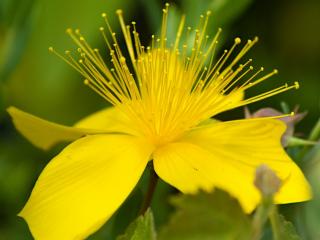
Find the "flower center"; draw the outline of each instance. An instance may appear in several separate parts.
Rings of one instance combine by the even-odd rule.
[[[150,46],[146,47],[142,45],[134,22],[126,26],[121,9],[117,12],[127,48],[128,53],[124,54],[108,21],[106,14],[102,14],[107,26],[110,36],[108,36],[104,28],[99,28],[109,50],[113,67],[109,69],[98,49],[92,49],[79,30],[68,29],[67,32],[78,46],[77,52],[81,55],[78,61],[72,55],[70,51],[66,51],[66,58],[50,48],[48,49],[66,61],[85,77],[85,83],[105,99],[121,110],[128,116],[137,132],[157,145],[173,141],[181,136],[185,132],[197,126],[203,121],[219,113],[254,102],[258,101],[290,89],[299,87],[298,82],[290,86],[286,84],[271,90],[243,100],[244,91],[255,86],[276,74],[277,70],[260,77],[263,67],[255,71],[251,65],[252,59],[239,63],[243,57],[258,40],[258,37],[247,41],[236,55],[235,50],[241,43],[240,38],[236,38],[230,49],[224,51],[221,57],[216,59],[215,51],[221,31],[221,28],[212,39],[206,34],[210,12],[205,16],[201,15],[199,27],[193,30],[189,27],[185,28],[185,17],[183,16],[178,27],[175,40],[169,45],[166,34],[169,5],[167,3],[163,13],[161,32],[159,38],[152,34]],[[129,55],[129,62],[124,56]]]

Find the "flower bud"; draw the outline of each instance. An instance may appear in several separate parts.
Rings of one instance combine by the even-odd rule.
[[[256,170],[256,174],[254,183],[262,195],[263,198],[271,198],[275,195],[274,194],[278,192],[281,186],[281,181],[279,178],[272,169],[270,169],[267,165],[261,164]]]

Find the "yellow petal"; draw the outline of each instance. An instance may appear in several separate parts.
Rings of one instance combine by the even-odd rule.
[[[135,135],[135,131],[128,126],[132,126],[126,116],[117,109],[113,107],[104,109],[86,117],[77,123],[74,127],[70,127],[54,123],[40,118],[20,110],[14,107],[9,107],[7,110],[13,120],[15,126],[21,133],[24,136],[34,145],[45,150],[49,149],[56,144],[63,141],[72,141],[89,134],[107,133],[126,133]]]
[[[285,125],[281,122],[277,120],[267,119],[254,119],[252,120],[247,120],[224,122],[220,122],[204,126],[192,131],[178,142],[172,143],[157,150],[154,154],[154,159],[155,169],[160,177],[183,192],[194,192],[200,188],[208,190],[214,187],[222,188],[238,199],[246,212],[252,211],[260,201],[260,195],[253,183],[255,175],[255,168],[261,164],[265,164],[272,168],[285,183],[277,197],[279,203],[302,201],[306,200],[310,198],[310,188],[302,173],[292,160],[290,159],[282,148],[280,141],[281,136],[285,129]]]
[[[285,179],[284,180],[283,186],[280,190],[276,195],[275,198],[275,202],[281,204],[289,203],[300,202],[308,200],[312,197],[312,192],[311,188],[308,183],[307,184],[305,178],[300,168],[295,164],[293,164],[289,167],[291,167],[290,171],[290,175]]]
[[[98,133],[100,132],[95,130],[79,129],[65,126],[51,122],[45,120],[32,115],[22,111],[14,107],[9,107],[7,110],[11,117],[15,126],[20,133],[28,139],[31,143],[40,148],[44,149],[48,149],[57,143],[63,141],[72,141],[90,133]]]
[[[136,137],[125,135],[113,135],[98,135],[88,136],[80,139],[71,144],[67,147],[46,166],[38,179],[27,203],[20,214],[27,222],[32,233],[35,239],[43,240],[65,240],[84,239],[104,224],[123,202],[135,186],[139,179],[150,157],[152,147]]]
[[[116,132],[127,133],[132,135],[136,135],[136,131],[132,128],[132,124],[128,118],[124,113],[123,114],[119,108],[120,107],[110,107],[101,110],[92,114],[76,123],[74,127],[89,129],[94,129],[103,130],[109,132]]]

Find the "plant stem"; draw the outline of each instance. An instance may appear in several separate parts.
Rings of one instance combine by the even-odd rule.
[[[281,240],[281,234],[279,226],[280,226],[278,213],[277,211],[277,207],[275,206],[274,205],[271,211],[270,210],[269,218],[271,223],[272,231],[274,239],[275,240]]]
[[[261,203],[258,207],[253,217],[252,228],[252,240],[257,240],[261,239],[262,235],[262,232],[263,228],[267,221],[270,214],[271,208],[273,207],[273,203],[272,198],[264,198]]]
[[[152,166],[150,169],[150,175],[148,189],[145,196],[144,200],[142,204],[142,206],[140,210],[139,215],[143,215],[147,210],[150,206],[156,187],[158,181],[158,177]]]

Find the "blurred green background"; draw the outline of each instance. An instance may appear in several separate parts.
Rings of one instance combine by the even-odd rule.
[[[120,30],[114,11],[119,8],[124,9],[126,21],[137,20],[139,32],[146,44],[151,34],[158,31],[161,20],[161,11],[164,1],[150,0],[129,1],[123,0],[0,0],[0,239],[32,239],[25,222],[16,216],[26,200],[38,175],[46,164],[63,146],[59,146],[48,152],[44,152],[34,147],[15,131],[5,110],[8,106],[13,105],[38,116],[63,124],[71,124],[90,113],[109,105],[105,101],[82,84],[82,78],[62,61],[48,52],[48,47],[53,46],[61,52],[74,46],[64,31],[68,27],[80,28],[82,32],[93,45],[103,48],[103,41],[98,29],[103,23],[100,14],[106,11],[116,33]],[[320,116],[320,75],[319,71],[320,57],[320,1],[316,0],[301,1],[271,0],[260,1],[256,0],[173,0],[170,21],[175,22],[180,13],[186,13],[188,24],[195,26],[201,13],[209,9],[213,11],[209,32],[212,36],[220,25],[223,29],[223,46],[227,47],[237,35],[244,39],[258,35],[260,39],[259,43],[248,55],[254,59],[255,66],[262,66],[270,70],[277,68],[281,73],[258,88],[262,91],[285,82],[300,81],[301,88],[297,91],[290,91],[249,107],[253,110],[271,106],[280,109],[280,101],[286,101],[292,109],[297,104],[303,112],[307,110],[308,114],[298,127],[298,131],[305,137]],[[138,187],[127,202],[106,226],[91,239],[109,239],[122,232],[126,226],[136,215],[136,207],[142,199],[147,176],[144,177]],[[320,239],[320,205],[317,199],[297,211],[294,207],[282,210],[293,220],[305,239]],[[154,200],[156,223],[161,225],[167,218],[171,208],[165,199],[174,190],[161,183]],[[314,181],[316,190],[320,185],[320,157],[319,150],[315,149],[312,158],[312,167],[304,166],[307,176]],[[243,109],[223,116],[227,118],[242,117]]]

